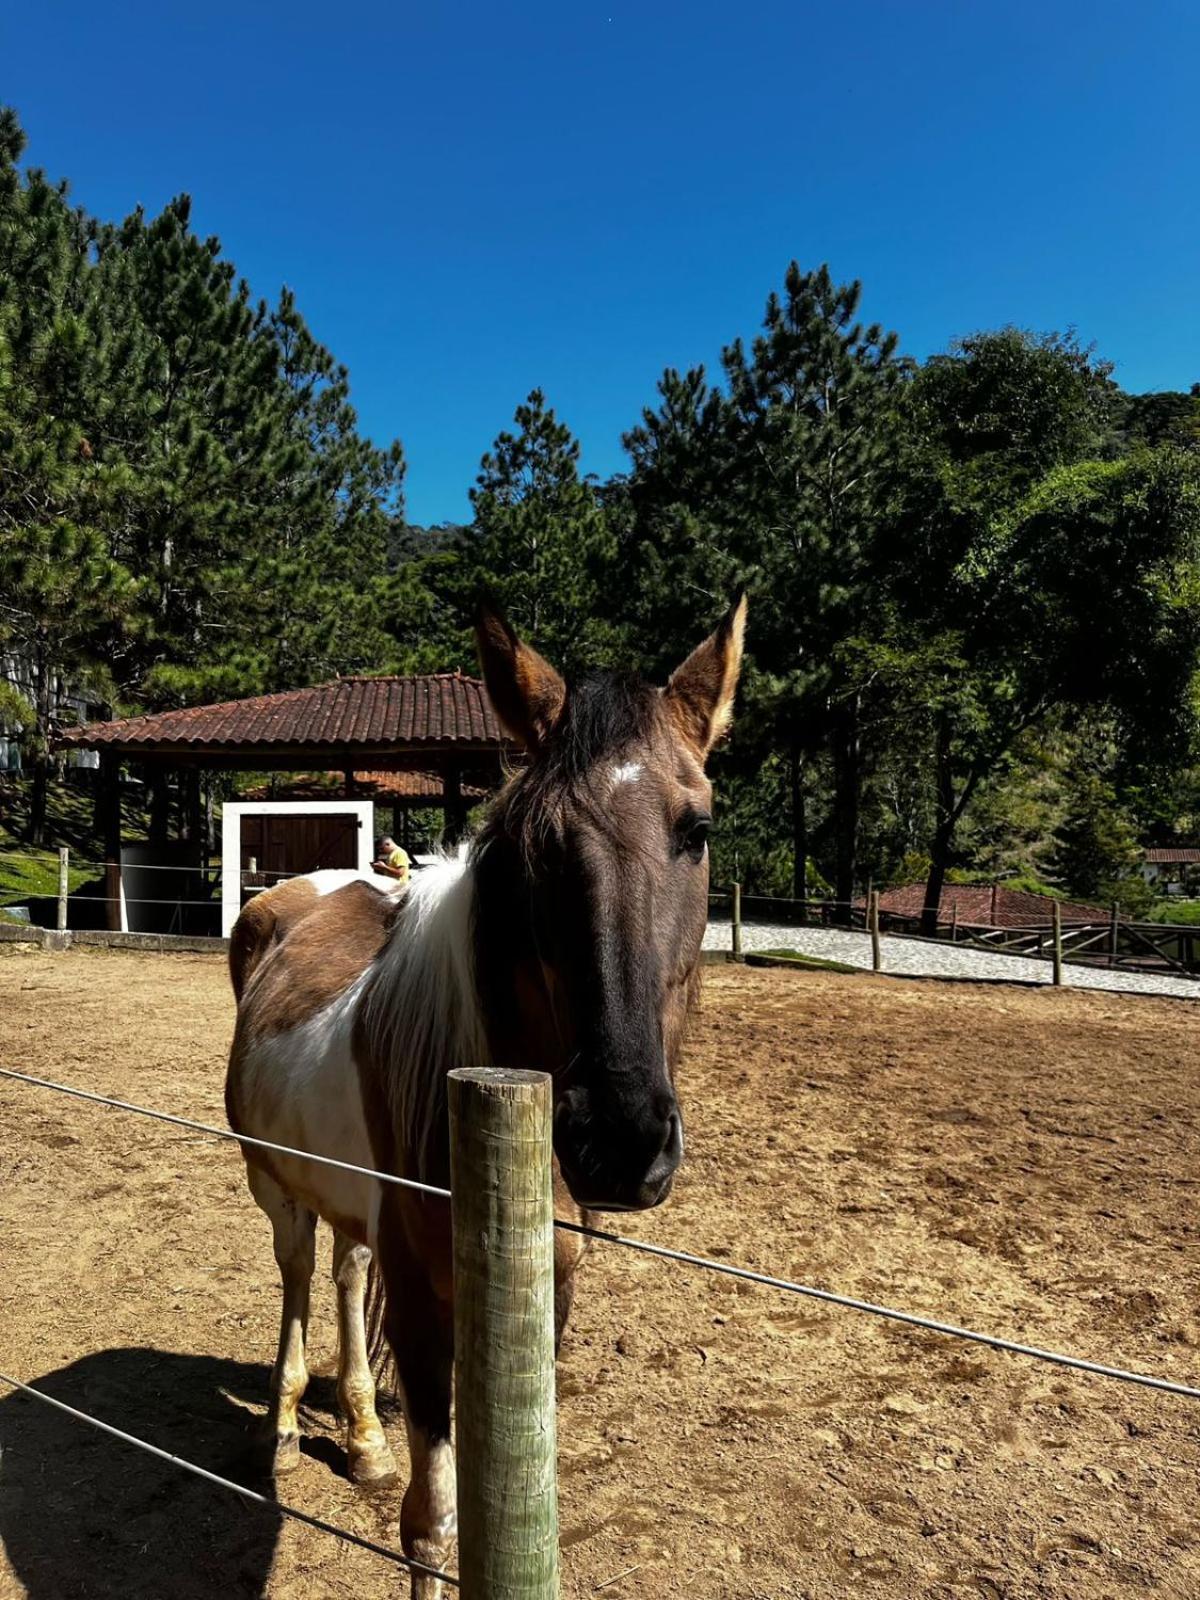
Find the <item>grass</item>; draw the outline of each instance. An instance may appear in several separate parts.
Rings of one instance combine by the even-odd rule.
[[[1200,900],[1172,900],[1158,901],[1150,912],[1148,921],[1178,925],[1200,925]]]
[[[807,955],[785,948],[773,948],[746,953],[745,958],[747,964],[753,965],[757,964],[784,965],[849,974],[859,974],[865,969],[834,960]]]
[[[63,844],[70,850],[69,887],[72,892],[97,875],[103,852],[92,831],[93,801],[90,789],[65,782],[51,782],[48,793],[47,834],[52,843],[46,848],[34,849],[27,841],[28,815],[28,782],[6,778],[0,780],[0,906],[26,903],[31,898],[58,894],[58,847]],[[127,796],[123,800],[123,827],[125,839],[144,838],[147,830],[146,813]]]

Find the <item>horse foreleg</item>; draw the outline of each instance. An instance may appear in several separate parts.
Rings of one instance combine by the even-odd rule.
[[[274,1253],[282,1277],[283,1299],[279,1343],[270,1383],[270,1400],[266,1424],[272,1472],[277,1475],[293,1470],[300,1462],[298,1406],[308,1382],[305,1357],[311,1281],[315,1263],[315,1213],[295,1201],[273,1178],[253,1166],[248,1168],[249,1183],[255,1199],[271,1220],[274,1238]]]
[[[454,1459],[451,1444],[451,1402],[453,1339],[449,1309],[437,1299],[424,1269],[402,1244],[380,1252],[386,1292],[385,1326],[402,1387],[412,1473],[401,1510],[401,1540],[404,1553],[428,1566],[442,1569],[448,1560],[457,1530]],[[435,1578],[413,1575],[412,1600],[442,1600],[445,1586]]]
[[[376,1389],[369,1358],[364,1315],[364,1304],[371,1252],[338,1230],[334,1232],[333,1275],[337,1290],[339,1334],[337,1396],[347,1427],[347,1452],[349,1477],[358,1484],[375,1487],[391,1482],[397,1474],[396,1462],[376,1412]]]

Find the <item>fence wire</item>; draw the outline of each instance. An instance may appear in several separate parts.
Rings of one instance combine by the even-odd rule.
[[[967,1328],[944,1321],[695,1254],[556,1218],[554,1224],[560,1230],[670,1261],[793,1294],[943,1336],[960,1339],[1000,1351],[1190,1399],[1200,1400],[1200,1388],[1154,1375],[1145,1374]],[[224,1140],[251,1145],[350,1172],[440,1198],[451,1199],[450,1190],[250,1136],[0,1067],[0,1077],[208,1134]]]
[[[452,1587],[459,1587],[457,1578],[413,1559],[399,1552],[320,1519],[211,1471],[132,1434],[126,1432],[0,1371],[0,1382],[103,1433],[183,1470],[207,1482],[231,1491],[248,1501],[264,1506],[286,1518],[299,1522],[402,1566],[416,1575],[433,1577]]]

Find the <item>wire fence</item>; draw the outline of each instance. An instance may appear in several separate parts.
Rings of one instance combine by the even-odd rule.
[[[116,867],[132,871],[166,871],[176,873],[220,873],[222,866],[210,862],[208,866],[189,864],[119,862],[114,860],[93,860],[77,857],[72,853],[70,860],[72,871],[99,871],[109,867]],[[0,851],[0,860],[19,859],[34,861],[46,867],[56,866],[56,859],[50,852],[16,851]]]
[[[90,1413],[75,1408],[37,1388],[0,1371],[0,1383],[128,1445],[147,1453],[207,1482],[233,1492],[246,1501],[264,1506],[283,1517],[306,1525],[403,1567],[414,1574],[435,1578],[452,1587],[459,1587],[458,1578],[415,1560],[402,1553],[323,1520],[215,1473],[137,1436],[115,1427]]]
[[[664,1260],[804,1297],[932,1333],[975,1343],[1007,1354],[1034,1359],[1093,1376],[1110,1379],[1193,1400],[1200,1400],[1200,1388],[1156,1375],[1133,1371],[991,1334],[696,1254],[557,1218],[553,1226],[591,1240],[626,1248]],[[398,1566],[414,1575],[436,1579],[454,1589],[461,1587],[457,1577],[216,1473],[107,1422],[0,1370],[0,1382],[16,1392],[212,1485]],[[1,1079],[202,1133],[215,1139],[268,1150],[356,1174],[444,1200],[452,1198],[450,1189],[237,1132],[192,1118],[152,1108],[0,1066]]]
[[[1043,896],[1044,915],[1024,904],[1020,924],[993,913],[993,921],[971,921],[959,915],[958,901],[944,892],[938,914],[928,926],[924,913],[886,909],[877,890],[853,901],[811,897],[805,899],[744,894],[737,883],[727,890],[717,889],[709,894],[709,922],[729,921],[731,944],[735,959],[742,953],[744,927],[778,929],[785,945],[791,928],[871,935],[874,970],[882,970],[880,936],[912,946],[930,945],[1046,963],[1058,984],[1065,966],[1183,979],[1192,987],[1200,980],[1200,926],[1183,922],[1141,922],[1122,916],[1116,903],[1108,911],[1069,905]]]
[[[1200,1388],[1151,1374],[1140,1373],[1014,1340],[763,1272],[556,1217],[555,1228],[667,1260],[820,1301],[824,1303],[1051,1364],[1192,1399],[1200,1399]],[[324,1155],[237,1133],[232,1130],[0,1067],[0,1077],[196,1131],[221,1140],[266,1149],[442,1199],[451,1199],[450,1189],[361,1166]]]
[[[71,856],[66,864],[74,879],[103,876],[111,867],[136,884],[138,874],[145,872],[168,873],[177,879],[182,875],[199,875],[201,882],[175,894],[150,895],[129,893],[122,882],[119,899],[126,906],[160,906],[173,908],[178,917],[217,906],[225,880],[224,863],[217,861],[205,865],[102,860],[93,861]],[[112,906],[118,899],[116,891],[93,893],[69,887],[69,878],[64,874],[57,890],[26,887],[17,890],[20,901],[60,902],[60,929],[67,926],[70,905]],[[304,874],[253,867],[240,868],[239,887],[252,894]],[[33,862],[49,871],[60,865],[49,852],[16,851],[0,851],[0,864],[13,861]]]

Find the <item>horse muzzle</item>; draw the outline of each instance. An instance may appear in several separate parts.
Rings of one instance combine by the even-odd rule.
[[[571,1196],[586,1211],[639,1211],[659,1206],[669,1195],[684,1152],[683,1118],[673,1097],[655,1115],[640,1117],[635,1123],[621,1123],[592,1116],[581,1091],[569,1091],[555,1114],[554,1149]]]

